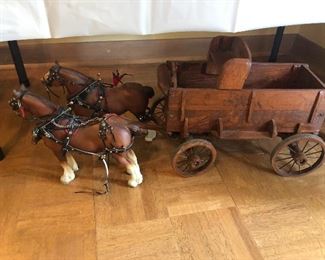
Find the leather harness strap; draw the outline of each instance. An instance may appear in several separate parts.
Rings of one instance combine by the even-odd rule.
[[[109,111],[103,109],[103,104],[102,106],[103,101],[106,102],[106,98],[105,88],[110,87],[110,85],[104,84],[99,80],[95,80],[80,91],[71,97],[68,98],[68,101],[69,105],[77,104],[87,109],[94,110],[92,117],[100,114],[104,112],[109,114]],[[85,99],[88,95],[94,89],[98,89],[98,96],[96,101],[95,104],[91,104],[87,103]]]

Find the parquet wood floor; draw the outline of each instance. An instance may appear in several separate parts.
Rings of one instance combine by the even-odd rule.
[[[154,142],[148,144],[141,138],[136,139],[135,148],[144,177],[144,182],[139,188],[131,189],[126,184],[127,176],[122,168],[112,163],[111,170],[111,192],[109,196],[94,196],[87,194],[74,194],[81,189],[101,188],[103,171],[101,163],[92,158],[76,154],[80,167],[77,179],[66,187],[59,182],[62,171],[52,153],[40,143],[36,145],[31,144],[32,123],[23,121],[12,112],[7,104],[13,88],[18,88],[15,70],[3,67],[0,72],[0,144],[6,152],[6,159],[0,163],[0,259],[142,259],[325,259],[325,165],[310,175],[297,178],[282,178],[273,174],[269,161],[269,153],[278,140],[255,141],[214,141],[219,154],[215,166],[206,174],[191,178],[181,178],[172,171],[170,160],[180,141],[160,134]],[[134,74],[132,80],[156,86],[156,64],[143,65],[119,66],[120,71]],[[49,66],[41,65],[31,65],[27,67],[32,83],[32,90],[45,95],[39,80]],[[81,67],[77,69],[94,76],[100,71],[104,80],[110,80],[110,73],[115,67]],[[161,94],[156,90],[156,99]]]

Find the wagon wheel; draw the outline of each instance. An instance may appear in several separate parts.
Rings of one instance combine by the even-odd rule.
[[[166,122],[166,116],[165,112],[166,108],[166,97],[161,97],[163,98],[160,98],[156,101],[154,103],[151,109],[151,113],[153,121],[158,125],[161,126],[165,126]]]
[[[203,139],[194,139],[184,143],[178,147],[176,154],[173,158],[172,163],[174,170],[179,174],[185,177],[189,177],[197,175],[202,173],[208,169],[215,161],[217,152],[213,145],[209,142]]]
[[[325,143],[319,136],[311,134],[298,134],[290,137],[284,140],[277,145],[272,152],[271,157],[271,163],[274,170],[278,175],[285,176],[301,176],[311,172],[320,166],[321,166],[324,161],[325,157]]]

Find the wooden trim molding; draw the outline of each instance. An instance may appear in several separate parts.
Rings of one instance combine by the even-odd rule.
[[[211,38],[198,38],[194,39],[176,39],[154,40],[115,41],[109,42],[88,42],[66,43],[25,44],[21,42],[20,47],[24,60],[25,64],[51,63],[56,60],[66,63],[72,63],[92,65],[132,64],[151,63],[159,63],[168,60],[201,60],[206,58]],[[274,35],[260,35],[256,36],[242,36],[249,46],[254,57],[259,56],[269,56],[271,49]],[[280,51],[280,55],[289,53],[294,43],[297,34],[285,34],[282,43]],[[7,45],[0,45],[0,65],[7,65],[12,63],[11,57]]]

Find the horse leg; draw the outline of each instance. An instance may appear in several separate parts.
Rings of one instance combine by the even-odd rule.
[[[75,179],[75,175],[73,170],[67,161],[63,161],[62,163],[61,161],[61,167],[63,168],[64,172],[62,176],[60,177],[60,181],[64,184],[68,184],[74,180]]]
[[[64,172],[62,176],[60,177],[60,181],[64,184],[68,184],[75,179],[75,175],[73,170],[67,161],[65,154],[62,149],[62,145],[59,145],[47,139],[44,139],[44,144],[52,151],[59,161]]]
[[[74,158],[70,152],[67,152],[66,154],[66,158],[67,162],[72,169],[74,171],[78,171],[79,169],[78,165]]]
[[[131,178],[128,182],[129,186],[134,187],[135,187],[143,182],[143,177],[141,173],[140,168],[138,163],[137,158],[133,150],[131,149],[125,153],[126,156],[129,162],[129,164],[126,169],[129,174],[131,174]]]
[[[130,148],[130,150],[122,154],[115,154],[113,155],[116,160],[120,163],[126,167],[126,171],[131,175],[131,177],[128,181],[128,185],[131,187],[136,187],[143,182],[143,177],[140,170],[135,153]]]

